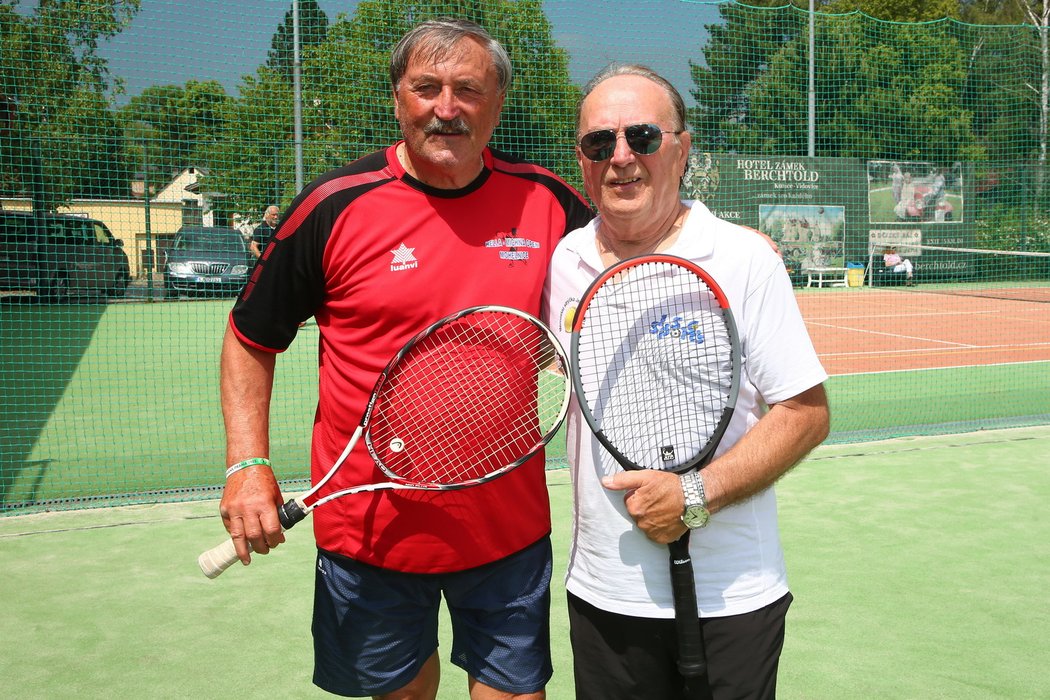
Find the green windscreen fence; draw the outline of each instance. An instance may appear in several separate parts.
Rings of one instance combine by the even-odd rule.
[[[305,181],[397,140],[387,59],[400,36],[422,18],[451,14],[480,22],[508,48],[516,74],[493,145],[541,163],[579,186],[574,150],[574,111],[581,85],[608,62],[643,62],[669,79],[685,97],[693,149],[682,195],[703,201],[722,218],[760,229],[777,241],[817,348],[829,372],[834,442],[1050,423],[1050,180],[1046,163],[1050,106],[1044,28],[1027,25],[979,25],[950,20],[913,24],[878,21],[861,14],[811,14],[795,7],[753,8],[734,3],[531,0],[401,1],[106,0],[102,2],[10,2],[0,2],[0,513],[216,496],[224,471],[224,434],[218,396],[218,354],[232,300],[253,266],[248,244],[267,206],[286,207]],[[282,480],[305,480],[316,391],[317,326],[309,321],[279,360],[272,410],[272,457]],[[549,463],[564,463],[556,443]]]

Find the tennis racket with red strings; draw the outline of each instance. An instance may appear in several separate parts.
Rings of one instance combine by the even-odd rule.
[[[689,261],[670,255],[647,255],[618,262],[599,275],[587,289],[574,316],[570,356],[573,382],[583,416],[601,444],[624,470],[652,469],[680,473],[703,467],[711,460],[735,409],[741,374],[741,351],[736,326],[725,294],[707,272]],[[685,678],[705,675],[706,661],[687,533],[670,545],[670,568],[678,642],[678,668]]]
[[[344,496],[387,489],[440,490],[460,489],[486,483],[520,466],[541,450],[556,433],[565,416],[571,388],[565,354],[554,335],[539,320],[523,312],[505,307],[487,306],[466,309],[438,321],[410,340],[379,374],[362,419],[338,459],[324,477],[308,491],[287,501],[277,509],[282,526],[287,531],[316,508]],[[390,480],[323,492],[362,436],[371,458]],[[207,577],[215,578],[238,559],[232,539],[228,539],[199,556],[198,563]]]

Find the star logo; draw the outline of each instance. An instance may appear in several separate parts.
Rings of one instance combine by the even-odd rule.
[[[391,271],[401,271],[418,267],[418,262],[413,253],[416,248],[409,248],[403,242],[399,247],[390,251],[393,255],[390,267]]]

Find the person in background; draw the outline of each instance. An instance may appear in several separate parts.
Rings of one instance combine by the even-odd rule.
[[[893,163],[891,169],[890,178],[895,207],[901,200],[904,180],[904,177],[898,163]]]
[[[279,208],[274,205],[269,205],[264,212],[263,221],[253,231],[249,245],[250,251],[254,257],[258,259],[262,254],[270,240],[278,224],[280,212]]]
[[[221,397],[227,437],[228,477],[219,510],[243,564],[284,542],[276,508],[284,501],[269,461],[268,416],[277,355],[291,344],[302,321],[313,315],[319,334],[319,397],[312,442],[312,476],[315,482],[328,472],[356,428],[380,370],[413,335],[439,319],[469,306],[494,304],[538,314],[549,259],[559,239],[594,216],[583,197],[550,171],[488,147],[513,77],[507,51],[480,26],[457,18],[424,21],[406,34],[391,53],[390,70],[394,111],[405,139],[312,181],[293,201],[230,315],[221,357]],[[313,512],[317,554],[313,615],[314,684],[337,695],[406,699],[435,697],[439,683],[438,618],[443,596],[454,627],[450,659],[467,672],[470,698],[543,698],[552,672],[549,638],[550,514],[542,453],[503,477],[474,488],[454,491],[376,491],[337,499]],[[332,489],[384,480],[361,441],[331,481]]]
[[[894,207],[894,211],[899,220],[904,220],[921,219],[923,216],[923,200],[922,196],[918,194],[913,178],[910,172],[906,171],[903,174],[901,194],[899,200]]]
[[[594,278],[614,262],[642,254],[664,253],[692,260],[709,272],[728,295],[746,351],[738,405],[715,459],[700,472],[622,471],[587,428],[577,403],[569,409],[567,447],[574,488],[574,514],[566,583],[577,700],[633,700],[637,698],[773,698],[790,596],[778,532],[774,483],[828,435],[829,411],[823,383],[827,377],[812,346],[781,259],[762,236],[714,216],[702,203],[678,199],[690,145],[682,97],[668,81],[643,65],[613,65],[602,71],[585,86],[579,107],[576,153],[586,191],[599,213],[587,226],[571,232],[555,250],[546,287],[546,320],[568,344],[565,322]],[[691,547],[698,601],[697,621],[707,645],[708,674],[699,679],[683,679],[676,666],[677,640],[666,544],[678,538],[692,527]]]
[[[883,260],[885,268],[894,273],[904,273],[907,286],[913,286],[913,265],[910,259],[904,258],[892,246],[884,248]]]

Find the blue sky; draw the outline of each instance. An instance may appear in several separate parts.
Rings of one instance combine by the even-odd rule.
[[[127,95],[119,100],[120,104],[152,84],[183,84],[189,79],[217,80],[234,95],[243,75],[250,74],[265,61],[273,34],[291,5],[289,0],[144,0],[130,27],[100,47],[100,54],[108,60],[112,74],[126,79]],[[610,61],[637,61],[647,63],[667,77],[692,105],[687,59],[700,60],[699,47],[708,35],[703,25],[718,21],[717,3],[670,0],[544,0],[545,11],[553,24],[555,40],[573,56],[569,74],[580,85]],[[331,22],[341,13],[352,14],[358,0],[318,0]]]

